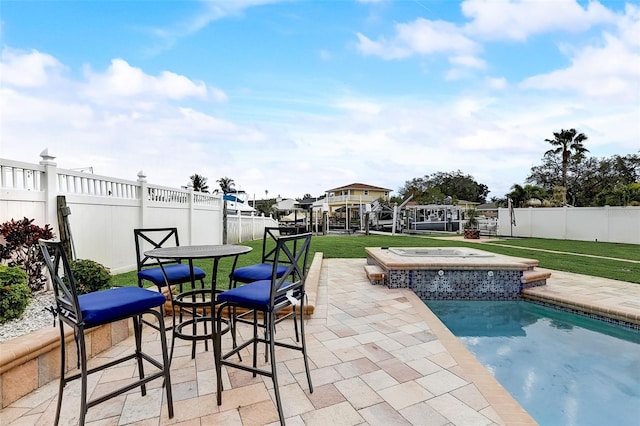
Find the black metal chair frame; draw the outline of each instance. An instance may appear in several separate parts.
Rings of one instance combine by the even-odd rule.
[[[171,290],[171,285],[179,285],[178,294],[186,294],[183,290],[183,284],[190,283],[194,286],[190,291],[196,293],[201,293],[205,291],[205,284],[203,279],[200,280],[200,289],[196,289],[190,277],[178,282],[168,282],[166,278],[164,267],[175,264],[182,264],[182,260],[168,259],[155,259],[144,255],[145,250],[141,244],[141,240],[148,242],[152,247],[148,250],[164,247],[167,242],[176,247],[180,245],[177,229],[176,227],[168,227],[164,228],[140,228],[134,229],[134,234],[137,268],[138,272],[146,268],[156,268],[161,269],[165,278],[164,282],[168,289],[173,309],[178,306],[179,323],[183,323],[183,315],[188,314],[194,318],[200,315],[198,306],[175,303],[173,292]],[[192,358],[195,358],[196,346],[195,339],[192,343]],[[143,288],[143,279],[138,276],[138,286]],[[205,340],[205,350],[208,350],[208,341]],[[171,357],[173,354],[173,346],[174,340],[172,340]],[[162,285],[157,285],[159,291],[162,291]],[[168,329],[173,330],[175,326],[172,326]],[[175,310],[172,314],[175,318]],[[148,324],[153,327],[153,324]]]
[[[146,268],[160,268],[160,263],[164,266],[175,264],[182,264],[181,260],[168,259],[159,261],[159,260],[145,256],[144,252],[152,249],[164,247],[167,242],[171,242],[175,246],[180,246],[177,228],[173,227],[167,227],[165,228],[140,228],[134,229],[134,234],[137,268],[138,272]],[[153,247],[146,251],[142,246],[141,239],[147,242]],[[142,279],[138,276],[138,286],[143,287]],[[175,283],[170,284],[183,284],[190,281],[190,279],[181,282]],[[158,232],[158,239],[148,234],[154,234]],[[202,285],[204,289],[204,281],[201,280]]]
[[[291,228],[287,227],[265,227],[262,242],[262,248],[261,263],[273,264],[275,260],[276,250],[276,242],[281,236],[291,235]],[[230,279],[229,288],[236,287],[238,282],[241,282],[245,284],[252,281],[240,281],[234,278],[235,268],[230,275]],[[280,263],[285,263],[283,258]],[[275,234],[277,230],[278,235]],[[241,267],[237,269],[243,268]]]
[[[313,392],[306,346],[304,328],[304,306],[306,298],[305,286],[307,271],[307,264],[311,237],[310,233],[279,237],[276,242],[275,255],[272,272],[269,305],[262,310],[253,306],[249,306],[253,313],[253,334],[252,338],[237,346],[234,338],[233,349],[223,354],[222,349],[221,337],[229,328],[223,329],[223,317],[235,317],[237,308],[243,308],[243,304],[226,301],[222,301],[218,307],[216,319],[217,330],[214,348],[215,362],[217,378],[217,404],[221,405],[223,388],[222,384],[221,367],[226,366],[236,368],[253,373],[254,377],[258,374],[272,378],[274,385],[274,391],[280,423],[284,425],[284,419],[277,377],[275,346],[302,351],[309,390]],[[295,345],[275,340],[276,332],[275,325],[288,316],[293,316],[296,332],[296,340],[301,344]],[[257,366],[257,348],[259,343],[264,343],[269,350],[271,370],[262,369]],[[230,357],[252,345],[252,366],[230,361]],[[258,328],[263,326],[258,324],[258,310],[264,316],[266,331],[263,338],[259,336]],[[277,269],[282,257],[287,264],[287,273],[277,278]],[[300,332],[298,337],[296,320],[297,310],[297,304],[299,304],[300,320]],[[278,313],[290,307],[292,311],[278,318]],[[232,328],[238,322],[232,320]],[[297,302],[293,303],[290,297],[294,298]],[[253,285],[249,282],[246,286]],[[226,308],[227,314],[223,315]]]
[[[56,311],[59,321],[61,352],[60,377],[57,406],[54,424],[58,424],[60,416],[63,394],[66,384],[77,379],[81,379],[81,404],[79,424],[84,425],[88,409],[109,399],[127,392],[140,386],[142,396],[146,396],[146,383],[159,378],[163,378],[166,391],[169,418],[173,417],[174,413],[170,373],[170,364],[166,339],[163,315],[156,309],[147,309],[131,315],[115,318],[108,322],[87,324],[84,319],[80,306],[75,282],[68,259],[60,242],[40,240],[39,244],[44,255],[45,261],[52,280],[56,302]],[[87,355],[85,337],[86,330],[127,318],[132,318],[135,341],[135,352],[123,356],[101,365],[88,369],[87,364]],[[137,361],[139,379],[133,382],[92,400],[88,400],[87,389],[87,379],[89,375],[126,362],[133,359]],[[142,314],[151,314],[157,318],[162,351],[162,363],[153,358],[148,354],[142,351]],[[64,323],[73,329],[78,353],[78,361],[80,372],[69,376],[65,376],[66,364],[66,355]],[[160,369],[156,373],[145,376],[143,360]]]
[[[284,236],[288,236],[297,234],[297,229],[290,227],[284,227],[265,227],[262,243],[262,252],[261,263],[266,263],[273,264],[277,256],[276,252],[278,239]],[[232,316],[231,330],[233,334],[234,343],[236,339],[235,329],[235,323],[253,324],[253,319],[247,319],[252,313],[251,309],[239,314],[236,311]],[[230,274],[230,281],[229,288],[235,288],[238,282],[245,284],[251,283],[253,281],[241,281],[234,279],[236,268],[233,268]],[[280,256],[279,264],[288,264],[292,262],[285,256]],[[294,315],[294,322],[296,341],[299,342],[299,334],[296,320]],[[265,316],[262,326],[264,329],[265,339],[267,339],[268,328]],[[265,350],[265,362],[268,362],[268,351]],[[297,240],[294,240],[293,250],[296,251]],[[289,316],[285,316],[278,319],[276,323],[287,318]]]

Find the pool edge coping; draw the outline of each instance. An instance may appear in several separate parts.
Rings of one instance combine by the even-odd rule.
[[[437,317],[419,297],[410,289],[401,289],[406,291],[408,299],[418,315],[424,320],[443,346],[460,367],[471,383],[473,383],[504,423],[508,425],[534,425],[538,424],[533,418],[481,363]]]

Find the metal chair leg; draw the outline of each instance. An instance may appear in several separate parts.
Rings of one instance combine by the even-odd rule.
[[[143,360],[140,354],[141,353],[141,349],[142,335],[141,337],[142,329],[141,331],[142,323],[141,316],[137,317],[132,317],[135,343],[136,347],[136,357],[138,368],[138,374],[141,381],[144,377],[144,371]],[[141,392],[142,396],[146,396],[146,385],[141,383]]]
[[[174,414],[172,392],[170,373],[170,359],[168,355],[168,347],[166,339],[166,331],[165,329],[163,313],[154,311],[154,314],[158,321],[158,325],[160,336],[162,354],[163,358],[164,376],[164,381],[167,399],[168,411],[169,418],[173,418]]]
[[[301,345],[303,357],[309,388],[310,393],[313,393],[313,388],[311,380],[310,371],[307,353],[306,341],[304,329],[304,301],[301,297],[300,308],[300,325]],[[297,327],[296,330],[297,333]]]
[[[78,330],[79,338],[80,351],[81,363],[81,409],[79,421],[79,426],[84,426],[85,422],[86,414],[88,410],[87,391],[87,383],[88,379],[87,368],[87,359],[86,346],[84,336],[84,330]]]
[[[269,340],[269,349],[271,361],[271,373],[274,386],[274,392],[276,403],[277,408],[281,425],[285,426],[284,416],[281,401],[279,390],[278,380],[277,375],[277,365],[275,355],[275,343],[274,339],[275,335],[275,315],[272,313],[267,314],[266,312],[264,313],[265,317],[269,315],[268,325],[269,327],[269,334],[271,338]],[[254,335],[254,338],[257,338],[257,335]]]
[[[257,318],[257,312],[255,309],[253,312],[253,337],[254,335],[253,344],[253,369],[257,368],[257,354],[258,344],[257,335],[258,331]],[[258,376],[257,375],[255,371],[253,373],[253,377],[254,377]]]
[[[222,321],[221,319],[222,309],[217,312],[215,320],[214,349],[213,347],[214,355],[214,365],[216,373],[217,401],[217,405],[220,406],[222,402],[222,393],[223,389],[222,382],[222,350],[221,346],[222,328]],[[231,317],[231,313],[228,313],[229,317]],[[235,343],[234,348],[235,350]]]
[[[65,343],[63,322],[61,321],[59,322],[61,349],[61,361],[59,386],[58,397],[55,419],[54,420],[54,425],[58,425],[61,412],[61,408],[64,388],[65,386],[66,347]]]

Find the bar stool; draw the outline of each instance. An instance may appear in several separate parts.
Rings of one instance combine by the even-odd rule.
[[[57,406],[54,424],[59,423],[64,388],[67,383],[77,379],[81,379],[81,402],[79,424],[84,426],[87,409],[140,386],[142,396],[146,396],[146,383],[159,378],[163,378],[166,392],[169,418],[174,417],[168,354],[163,316],[157,308],[165,304],[165,296],[161,293],[140,288],[136,286],[115,288],[81,295],[78,294],[75,280],[61,242],[40,240],[39,244],[53,284],[60,331],[61,365]],[[88,369],[85,330],[128,318],[132,319],[135,338],[135,352],[120,357],[107,363]],[[92,400],[88,400],[87,389],[87,379],[90,374],[119,365],[132,359],[136,360],[139,378],[133,382]],[[152,314],[157,320],[163,360],[159,361],[142,351],[142,314]],[[66,377],[66,360],[64,324],[74,329],[80,373]],[[160,371],[148,375],[144,374],[144,360],[155,367]]]

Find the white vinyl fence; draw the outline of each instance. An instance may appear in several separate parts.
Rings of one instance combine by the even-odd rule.
[[[622,243],[640,244],[640,207],[606,207],[585,207],[531,208],[515,208],[512,213],[506,208],[500,208],[498,212],[498,235],[503,236],[526,237]]]
[[[57,196],[63,195],[70,210],[69,220],[76,258],[90,259],[103,264],[115,274],[136,269],[135,250],[133,234],[133,228],[177,227],[181,245],[222,243],[222,195],[210,194],[149,184],[143,172],[139,172],[137,182],[69,170],[59,169],[51,156],[45,151],[41,154],[42,160],[37,164],[24,163],[0,158],[0,224],[9,220],[34,219],[34,224],[41,226],[49,224],[59,236],[57,213]],[[228,243],[236,243],[262,237],[263,226],[273,226],[276,222],[272,218],[256,217],[239,217],[228,215]]]
[[[278,221],[271,217],[251,215],[245,215],[228,212],[227,217],[227,244],[236,244],[247,241],[263,238],[264,230],[265,227],[273,227],[278,226]]]

